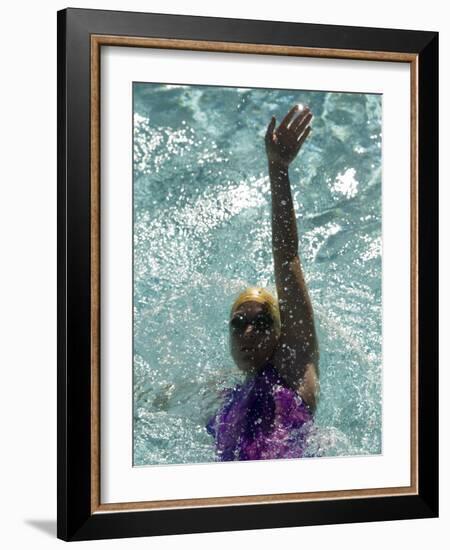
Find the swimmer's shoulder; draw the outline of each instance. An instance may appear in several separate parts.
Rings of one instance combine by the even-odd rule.
[[[297,369],[303,374],[295,376],[295,368],[284,369],[281,354],[275,354],[273,358],[272,363],[286,386],[297,393],[302,400],[303,400],[313,414],[316,410],[320,392],[320,384],[317,367],[313,362],[309,362],[306,366],[301,369]]]

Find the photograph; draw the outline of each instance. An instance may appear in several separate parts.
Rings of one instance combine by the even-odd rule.
[[[133,466],[375,455],[382,454],[383,363],[382,358],[382,94],[290,89],[249,88],[133,81]]]
[[[449,399],[441,395],[450,384],[450,352],[446,349],[449,258],[450,217],[444,209],[450,202],[449,134],[440,120],[450,120],[450,34],[445,1],[406,5],[380,0],[371,8],[359,0],[321,3],[157,0],[149,2],[111,0],[37,3],[6,3],[3,28],[2,91],[2,182],[3,337],[2,512],[4,549],[52,550],[64,543],[84,542],[81,550],[143,548],[158,550],[302,549],[369,550],[400,547],[417,550],[450,537],[450,476]]]
[[[197,16],[68,8],[58,13],[58,537],[67,541],[429,518],[438,516],[437,302],[437,218],[437,158],[438,34],[430,31]]]

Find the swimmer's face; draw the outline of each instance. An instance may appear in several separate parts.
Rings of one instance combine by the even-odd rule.
[[[229,328],[230,340],[230,347],[232,356],[239,369],[249,374],[256,374],[272,356],[277,345],[278,339],[273,319],[266,305],[251,300],[240,305],[233,314],[230,320]]]

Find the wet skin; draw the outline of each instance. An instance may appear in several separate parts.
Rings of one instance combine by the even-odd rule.
[[[295,159],[311,131],[312,113],[308,107],[299,104],[293,106],[277,127],[275,116],[271,120],[266,130],[265,141],[271,190],[272,216],[272,250],[274,261],[275,279],[279,303],[284,305],[280,309],[281,330],[278,336],[273,325],[267,330],[258,330],[258,324],[250,321],[258,315],[266,312],[267,305],[249,301],[242,304],[234,314],[240,314],[245,318],[237,321],[237,330],[233,330],[233,319],[230,323],[230,345],[232,356],[239,369],[246,373],[248,378],[258,373],[261,368],[270,359],[286,384],[300,395],[313,411],[315,410],[319,389],[319,352],[312,305],[306,283],[298,251],[299,243],[297,224],[289,176],[289,166]],[[249,322],[244,331],[245,319],[247,314]]]
[[[272,356],[278,344],[278,336],[267,306],[258,302],[253,301],[249,301],[240,305],[233,314],[229,327],[229,335],[231,354],[238,368],[250,376],[256,374]],[[265,322],[269,318],[269,323]]]

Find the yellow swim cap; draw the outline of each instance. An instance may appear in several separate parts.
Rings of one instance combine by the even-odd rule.
[[[281,331],[281,322],[278,303],[277,299],[267,289],[260,287],[248,287],[237,296],[231,308],[230,317],[234,314],[235,310],[242,304],[249,301],[254,301],[262,304],[266,304],[274,322],[275,329],[278,335]]]

